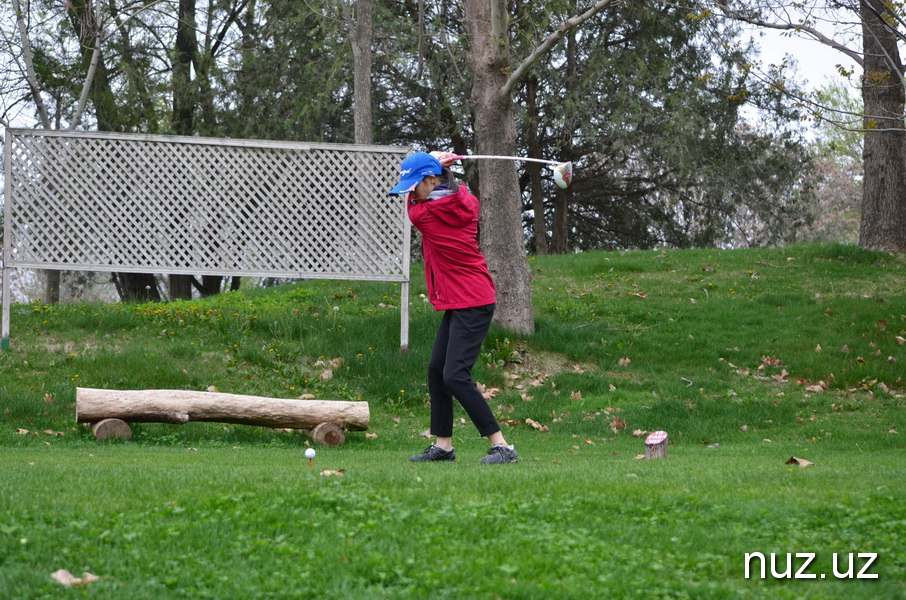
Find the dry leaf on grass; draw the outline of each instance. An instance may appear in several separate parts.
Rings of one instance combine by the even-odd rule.
[[[543,424],[537,422],[530,418],[526,418],[525,423],[530,426],[539,431],[544,432],[549,432],[549,427]]]
[[[806,467],[813,466],[815,463],[793,456],[788,460],[784,463],[789,465],[792,464],[796,464],[802,467]]]
[[[780,366],[781,360],[773,356],[762,356],[762,365],[768,367],[773,367]]]
[[[365,435],[366,439],[377,439],[378,437],[379,436],[375,433],[366,433]]]
[[[618,361],[618,365],[621,366],[629,366],[632,362],[631,358],[625,357],[624,358],[620,358]]]
[[[490,400],[496,396],[500,392],[500,388],[488,388],[483,384],[479,382],[476,382],[476,385],[479,391],[483,396],[486,400]]]
[[[331,370],[335,370],[344,365],[345,359],[341,357],[325,360],[319,360],[312,364],[315,367],[326,368]]]
[[[345,476],[345,469],[338,470],[325,470],[320,473],[321,476],[341,476],[339,477]]]
[[[615,416],[611,422],[610,425],[611,430],[616,434],[619,430],[626,429],[627,425],[620,418]]]
[[[828,389],[828,385],[823,381],[819,381],[818,384],[808,386],[804,389],[808,392],[813,393],[817,393],[822,392]]]
[[[83,573],[83,577],[78,578],[68,571],[64,569],[60,569],[51,574],[51,577],[60,584],[66,587],[72,587],[86,585],[100,579],[99,577],[87,572]]]

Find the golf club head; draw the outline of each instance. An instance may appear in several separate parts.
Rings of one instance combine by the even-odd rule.
[[[565,162],[557,165],[553,167],[554,175],[555,184],[562,189],[568,188],[572,181],[573,167],[571,162]]]

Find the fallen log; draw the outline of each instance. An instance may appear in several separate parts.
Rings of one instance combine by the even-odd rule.
[[[81,423],[95,423],[107,419],[119,419],[126,422],[156,422],[182,424],[192,421],[208,421],[279,428],[312,429],[322,423],[333,423],[350,431],[366,431],[370,425],[370,410],[367,402],[283,399],[222,393],[179,390],[109,390],[89,388],[76,388],[76,422]]]

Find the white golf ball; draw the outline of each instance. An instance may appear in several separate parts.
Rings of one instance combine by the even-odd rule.
[[[311,459],[315,457],[316,453],[315,449],[311,448],[309,448],[305,450],[305,457]]]

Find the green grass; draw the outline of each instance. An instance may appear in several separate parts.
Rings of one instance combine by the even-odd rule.
[[[520,464],[490,467],[476,463],[487,448],[468,422],[456,420],[456,464],[411,464],[405,459],[424,448],[428,418],[425,367],[438,317],[421,299],[422,276],[415,266],[410,352],[399,354],[398,290],[390,283],[315,282],[172,304],[14,306],[12,349],[0,355],[0,593],[3,598],[799,598],[906,598],[905,411],[906,264],[902,257],[836,245],[763,250],[599,253],[531,258],[537,331],[526,338],[494,328],[474,378],[497,391],[490,402],[522,457]],[[344,447],[320,448],[312,468],[302,454],[307,437],[297,433],[225,424],[135,424],[133,442],[95,442],[85,427],[74,423],[75,387],[191,389],[291,398],[303,395],[370,402],[373,439],[351,431]],[[776,553],[782,571],[788,554],[816,553],[808,572],[828,577],[812,579],[744,577],[745,554]],[[672,442],[667,460],[635,460],[645,446],[633,431],[668,430]],[[877,553],[870,580],[833,577],[834,554],[844,571],[851,553]],[[66,590],[49,577],[57,569],[102,576],[84,588]],[[323,362],[343,358],[329,380],[322,379]],[[815,463],[807,469],[785,463],[792,455]],[[526,418],[544,424],[548,433],[529,427]],[[343,470],[343,476],[321,476],[327,470]]]

